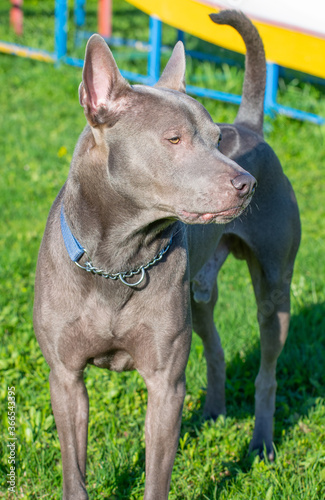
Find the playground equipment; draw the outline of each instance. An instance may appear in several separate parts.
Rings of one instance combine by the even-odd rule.
[[[139,48],[148,52],[148,70],[146,76],[122,70],[122,75],[131,80],[151,85],[158,81],[160,70],[160,58],[162,49],[161,36],[163,22],[178,29],[178,37],[184,39],[183,33],[187,32],[204,40],[238,52],[246,52],[243,43],[237,32],[229,27],[217,27],[209,20],[208,13],[217,12],[222,8],[239,8],[252,18],[260,33],[264,43],[267,61],[267,81],[265,103],[265,111],[270,114],[278,113],[302,120],[306,120],[319,124],[325,124],[325,118],[278,104],[276,100],[279,73],[284,67],[309,74],[325,80],[325,24],[321,22],[325,16],[325,3],[321,0],[309,0],[308,11],[294,0],[266,0],[262,3],[258,0],[126,0],[149,15],[149,43],[140,43],[134,40],[122,40],[111,36],[111,0],[99,0],[98,7],[99,16],[98,31],[112,45],[127,45]],[[41,60],[57,62],[61,61],[67,64],[82,67],[84,60],[70,57],[67,52],[68,16],[68,0],[55,0],[55,53],[51,53],[0,41],[0,51]],[[189,85],[186,90],[191,94],[239,104],[241,96]],[[89,37],[91,33],[83,31],[85,20],[85,0],[74,0],[75,23],[80,37]]]
[[[218,11],[222,8],[236,8],[241,10],[253,20],[262,38],[265,48],[267,63],[267,80],[265,102],[265,111],[271,114],[275,112],[302,120],[307,120],[320,124],[325,123],[325,119],[316,115],[277,104],[276,98],[280,67],[289,68],[325,79],[325,2],[321,0],[309,0],[307,9],[305,3],[289,0],[223,0],[128,0],[128,2],[152,16],[172,26],[212,43],[235,51],[245,53],[245,48],[242,40],[233,28],[216,29],[215,25],[208,22],[208,16],[213,10]],[[196,95],[205,96],[238,104],[241,97],[209,90],[187,86],[187,91]]]

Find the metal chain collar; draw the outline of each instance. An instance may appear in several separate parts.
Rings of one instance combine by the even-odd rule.
[[[163,255],[168,251],[171,245],[173,237],[172,236],[169,242],[150,262],[145,265],[139,266],[137,269],[129,271],[112,274],[100,269],[95,267],[90,259],[86,250],[84,249],[85,254],[87,255],[88,259],[84,265],[80,265],[77,261],[75,263],[78,267],[84,270],[93,274],[101,276],[107,279],[117,280],[118,278],[125,285],[130,287],[134,287],[138,285],[143,281],[145,274],[145,270],[152,266],[162,259]],[[130,278],[141,273],[141,275],[138,281],[134,283],[129,283],[124,279]]]

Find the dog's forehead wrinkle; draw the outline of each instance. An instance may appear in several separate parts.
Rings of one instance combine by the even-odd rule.
[[[137,136],[140,128],[144,136],[147,132],[151,134],[155,132],[168,135],[168,133],[178,135],[189,134],[190,136],[199,135],[204,135],[209,142],[213,141],[217,142],[219,134],[218,130],[207,110],[200,104],[190,97],[179,92],[162,89],[150,88],[139,85],[132,87],[133,91],[133,95],[127,107],[128,111],[127,115],[124,114],[124,119],[119,122],[115,125],[115,130],[127,130],[130,136]]]
[[[140,95],[145,99],[141,104],[145,101],[150,102],[150,97],[156,101],[159,106],[170,104],[171,107],[175,107],[175,109],[186,109],[196,118],[201,115],[204,115],[206,119],[212,120],[211,116],[203,105],[190,96],[181,92],[174,90],[162,88],[157,88],[144,86],[140,85],[137,85],[132,87],[136,94]]]

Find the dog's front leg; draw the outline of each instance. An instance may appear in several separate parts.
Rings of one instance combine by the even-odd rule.
[[[146,452],[146,482],[144,500],[167,500],[169,489],[173,465],[178,444],[181,422],[182,411],[185,394],[185,375],[181,376],[178,380],[170,376],[172,374],[163,372],[154,375],[146,380],[148,391],[148,402],[145,426]]]
[[[61,365],[60,367],[51,370],[50,377],[51,402],[60,441],[63,470],[63,500],[88,500],[85,484],[88,421],[88,414],[89,410],[88,397],[82,373],[69,371]]]

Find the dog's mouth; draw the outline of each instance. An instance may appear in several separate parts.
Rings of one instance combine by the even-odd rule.
[[[247,206],[237,206],[225,210],[214,213],[204,213],[188,212],[182,209],[179,213],[179,218],[184,222],[188,224],[208,224],[213,222],[221,224],[228,222],[239,216]]]

